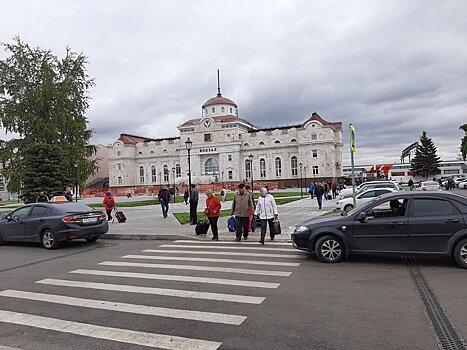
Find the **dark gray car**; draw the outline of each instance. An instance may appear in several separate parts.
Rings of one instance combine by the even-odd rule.
[[[295,248],[316,253],[317,258],[323,262],[341,262],[350,254],[367,253],[437,254],[452,256],[461,267],[467,268],[467,198],[446,192],[398,192],[381,196],[365,206],[355,209],[344,216],[335,216],[323,218],[316,218],[297,226],[291,237]]]
[[[0,218],[0,244],[10,241],[31,242],[40,242],[46,249],[53,249],[58,247],[61,242],[76,239],[85,239],[89,242],[97,241],[99,236],[108,232],[108,223],[105,215],[102,211],[96,210],[82,203],[70,202],[58,202],[54,203],[36,203],[23,206]]]

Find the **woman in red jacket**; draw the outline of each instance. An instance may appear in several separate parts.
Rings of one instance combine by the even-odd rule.
[[[215,196],[213,194],[212,190],[207,190],[206,193],[207,197],[206,202],[206,208],[204,212],[208,218],[211,228],[213,236],[212,240],[218,241],[218,228],[217,224],[220,213],[221,205],[220,200]]]
[[[112,214],[111,216],[112,211],[116,204],[116,203],[114,198],[110,192],[107,192],[105,197],[103,201],[104,206],[105,204],[105,208],[107,215],[109,223],[111,220],[112,222]]]

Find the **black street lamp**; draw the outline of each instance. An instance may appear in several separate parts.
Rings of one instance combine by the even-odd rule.
[[[175,203],[176,201],[176,197],[175,182],[175,167],[172,167],[173,180],[173,184],[174,198],[173,202]]]
[[[302,174],[303,164],[301,163],[299,163],[300,175],[300,186],[301,198],[303,198],[303,191],[302,178]]]
[[[190,199],[192,198],[191,191],[192,191],[191,184],[191,153],[192,145],[193,143],[189,137],[188,137],[185,143],[188,154],[188,171],[189,191]],[[195,215],[194,211],[194,207],[191,204],[191,200],[190,203],[190,221],[193,225],[193,219]]]
[[[251,190],[252,196],[254,191],[254,187],[253,170],[253,160],[254,156],[251,154],[248,156],[250,164],[251,181]]]
[[[159,175],[159,179],[160,187],[162,187],[162,181],[161,176],[162,178],[162,172],[160,172]]]
[[[307,188],[307,177],[306,173],[307,167],[306,164],[303,168],[304,172],[304,178],[305,188]]]
[[[73,165],[74,167],[75,185],[75,201],[78,202],[78,164],[76,161]]]
[[[224,188],[224,170],[221,171],[221,176],[222,188]]]

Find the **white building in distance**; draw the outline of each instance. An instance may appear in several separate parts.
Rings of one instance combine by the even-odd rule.
[[[267,185],[271,188],[282,187],[298,187],[301,178],[304,185],[311,180],[335,179],[342,176],[342,122],[327,122],[315,112],[301,124],[275,127],[258,127],[244,119],[238,117],[238,109],[236,103],[222,95],[218,87],[218,94],[202,104],[202,117],[188,120],[179,126],[179,136],[164,138],[152,138],[123,134],[109,148],[109,186],[115,190],[131,191],[138,188],[155,189],[161,185],[188,184],[188,154],[185,143],[188,138],[192,141],[191,160],[192,183],[215,184],[236,184],[241,181],[251,181],[252,176],[256,187]]]

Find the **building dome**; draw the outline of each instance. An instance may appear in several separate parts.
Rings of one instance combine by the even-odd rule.
[[[222,96],[219,92],[217,95],[217,96],[212,98],[208,100],[203,104],[202,108],[205,108],[214,105],[230,105],[236,107],[238,106],[231,100]]]

